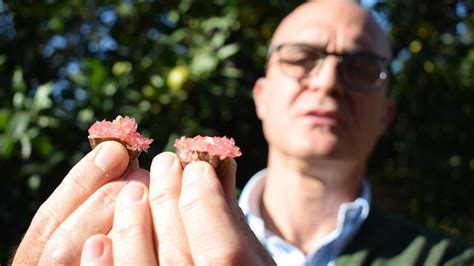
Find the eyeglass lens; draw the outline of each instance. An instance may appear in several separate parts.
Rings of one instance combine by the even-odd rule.
[[[381,75],[385,70],[380,58],[364,53],[355,53],[353,54],[346,54],[342,55],[343,60],[339,64],[338,69],[340,77],[347,84],[360,87],[372,87],[387,76]],[[324,50],[305,45],[285,45],[278,48],[279,59],[282,70],[288,75],[296,79],[301,79],[310,75],[318,75],[324,59],[327,55]]]

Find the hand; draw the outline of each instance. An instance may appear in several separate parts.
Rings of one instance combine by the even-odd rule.
[[[78,163],[72,169],[53,193],[39,209],[35,215],[15,255],[13,263],[23,265],[50,264],[78,264],[80,257],[80,252],[86,239],[95,234],[108,232],[112,226],[116,197],[127,181],[134,180],[147,184],[149,176],[148,172],[138,168],[138,164],[135,160],[129,167],[129,159],[127,151],[120,143],[109,141],[99,145],[89,153]]]
[[[182,170],[179,160],[174,153],[162,153],[153,160],[150,171],[150,204],[155,232],[155,239],[157,246],[157,252],[160,264],[166,264],[227,265],[251,265],[268,264],[273,262],[244,221],[242,213],[235,198],[235,184],[236,164],[233,159],[229,160],[221,175],[221,181],[212,167],[207,163],[199,161],[188,165]]]
[[[148,256],[147,262],[151,262],[155,259],[162,265],[174,264],[185,265],[191,264],[204,265],[215,264],[246,265],[275,264],[271,258],[260,244],[243,219],[243,215],[237,204],[234,193],[236,165],[235,161],[231,160],[221,175],[222,181],[217,177],[215,170],[208,164],[203,162],[195,162],[188,165],[183,171],[176,154],[165,152],[155,157],[151,165],[150,178],[149,203],[152,219],[154,243],[153,251],[148,250],[144,252],[144,247],[150,248],[149,230],[151,226],[145,221],[148,214],[145,207],[125,208],[117,209],[113,232],[121,232],[122,238],[113,233],[112,237],[96,236],[88,240],[83,250],[81,263],[90,264],[98,264],[121,261],[130,262],[143,256]],[[121,211],[130,213],[127,215],[119,215]],[[104,251],[94,253],[94,250]],[[116,231],[115,227],[122,228]]]
[[[152,234],[151,221],[151,215],[148,200],[148,190],[146,186],[135,182],[131,182],[124,187],[118,196],[116,206],[112,232],[108,235],[102,234],[98,234],[91,237],[86,241],[82,250],[81,265],[87,265],[157,265],[157,260],[155,254]]]

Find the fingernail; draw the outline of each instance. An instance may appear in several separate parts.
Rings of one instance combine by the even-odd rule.
[[[186,185],[191,183],[195,181],[199,178],[202,177],[204,170],[204,164],[201,162],[192,162],[185,167],[183,175],[183,185]]]
[[[144,190],[142,186],[134,182],[129,182],[123,189],[124,197],[125,203],[134,203],[138,202],[143,198],[144,194]]]
[[[158,177],[160,176],[170,168],[171,168],[175,160],[175,158],[171,153],[166,152],[164,153],[158,154],[154,160],[154,164],[153,167]]]
[[[124,157],[120,154],[124,152],[123,151],[117,144],[111,143],[104,143],[102,147],[100,148],[99,152],[96,156],[94,161],[97,166],[102,170],[105,172],[109,171],[113,169],[120,163],[122,158]]]
[[[88,261],[93,261],[96,259],[101,257],[104,252],[104,244],[102,240],[97,238],[93,238],[88,240],[84,246],[85,260]]]

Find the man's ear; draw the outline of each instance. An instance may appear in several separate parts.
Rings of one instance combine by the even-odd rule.
[[[265,77],[260,77],[256,82],[253,89],[253,97],[256,109],[257,115],[261,121],[265,116],[266,114],[266,108],[265,97],[266,91],[267,81]]]

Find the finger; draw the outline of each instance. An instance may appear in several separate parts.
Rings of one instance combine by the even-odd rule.
[[[164,152],[155,157],[151,165],[150,174],[150,204],[155,232],[155,243],[157,243],[157,252],[160,265],[184,265],[192,262],[183,225],[181,219],[178,207],[178,200],[181,188],[181,184],[182,168],[176,155],[169,152]]]
[[[198,161],[187,165],[183,173],[182,189],[179,201],[180,212],[187,236],[190,249],[195,264],[201,265],[218,264],[233,264],[238,263],[244,265],[255,263],[256,258],[252,256],[252,252],[248,249],[247,244],[242,237],[238,226],[235,222],[229,206],[226,201],[224,192],[216,174],[213,168],[207,163]]]
[[[235,189],[236,179],[236,175],[237,165],[234,159],[228,158],[225,165],[221,172],[221,178],[220,178],[224,192],[226,201],[230,208],[230,209],[235,221],[242,222],[246,225],[243,213],[238,205]]]
[[[114,263],[120,265],[156,265],[156,257],[153,242],[151,224],[151,216],[148,201],[148,191],[146,186],[137,182],[131,182],[123,188],[118,197],[113,224],[115,231],[113,237]]]
[[[104,234],[98,234],[91,237],[85,242],[82,250],[81,259],[81,265],[88,266],[106,266],[113,265],[113,255],[112,240]]]
[[[268,265],[274,264],[273,260],[266,250],[261,244],[255,235],[246,222],[242,211],[238,204],[236,197],[236,193],[235,189],[237,164],[233,158],[228,158],[225,162],[224,166],[220,171],[220,179],[227,203],[230,207],[234,219],[238,224],[241,232],[250,245],[254,248],[253,249],[263,261],[268,262]]]
[[[50,237],[59,225],[94,192],[105,183],[122,175],[127,167],[129,162],[128,153],[124,147],[117,142],[109,141],[99,145],[84,157],[80,162],[76,164],[53,193],[39,209],[34,217],[30,226],[16,253],[14,262],[20,264],[37,264],[43,251],[44,246]]]
[[[138,169],[140,168],[138,159],[136,159],[134,160],[129,162],[129,164],[128,168],[134,169]]]
[[[44,251],[40,258],[39,263],[44,265],[65,264],[76,264],[79,262],[81,249],[86,239],[92,235],[97,234],[106,234],[112,228],[116,199],[120,191],[126,183],[131,180],[135,180],[139,182],[147,183],[148,178],[148,172],[142,169],[138,169],[129,174],[125,179],[116,180],[106,184],[99,189],[89,198],[61,224],[53,234],[44,247]]]
[[[236,202],[236,194],[235,190],[237,165],[234,159],[232,158],[228,158],[224,160],[224,166],[220,172],[221,176],[221,178],[220,178],[224,192],[226,200],[229,204]]]
[[[226,200],[230,208],[235,221],[238,223],[240,230],[242,234],[247,241],[253,248],[253,249],[261,259],[262,261],[266,262],[265,265],[270,265],[274,264],[273,258],[269,255],[267,251],[262,245],[249,226],[245,220],[245,217],[238,203],[236,196],[235,186],[236,182],[236,178],[237,164],[233,158],[229,158],[221,172],[221,181],[225,195]]]

